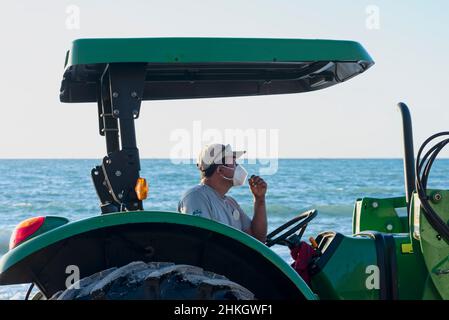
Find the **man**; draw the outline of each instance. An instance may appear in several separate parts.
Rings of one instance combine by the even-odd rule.
[[[267,189],[267,183],[261,178],[257,176],[252,176],[248,181],[250,189],[253,195],[254,203],[254,214],[252,220],[247,216],[233,197],[225,196],[232,187],[240,186],[244,184],[247,177],[247,172],[241,165],[236,163],[236,159],[246,152],[233,152],[230,145],[212,144],[203,148],[198,158],[197,166],[201,173],[201,180],[200,184],[191,188],[184,193],[178,205],[178,212],[196,215],[207,218],[226,224],[243,231],[251,235],[260,241],[265,242],[267,233],[267,218],[266,211],[265,196]]]

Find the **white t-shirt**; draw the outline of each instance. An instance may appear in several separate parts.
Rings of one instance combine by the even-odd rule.
[[[210,186],[204,184],[200,184],[191,188],[184,193],[178,205],[178,211],[182,213],[195,215],[211,219],[228,225],[240,230],[244,231],[249,229],[251,224],[251,220],[244,212],[238,204],[235,199],[229,196],[222,196]]]

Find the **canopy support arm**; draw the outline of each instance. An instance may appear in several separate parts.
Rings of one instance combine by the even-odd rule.
[[[140,161],[139,152],[137,147],[134,121],[139,115],[144,86],[146,63],[140,63],[124,64],[118,63],[107,64],[99,85],[98,103],[100,132],[106,138],[107,156],[103,158],[102,164],[92,169],[92,177],[96,190],[101,202],[102,213],[139,210],[143,210],[142,201],[138,199],[134,189],[140,170]]]

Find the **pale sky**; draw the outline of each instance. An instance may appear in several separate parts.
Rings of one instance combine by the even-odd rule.
[[[215,99],[144,102],[137,125],[139,150],[143,158],[168,158],[175,143],[169,137],[176,129],[192,132],[195,121],[200,121],[203,129],[214,129],[224,133],[226,129],[277,130],[279,137],[279,156],[302,158],[357,158],[402,157],[402,144],[400,115],[395,105],[400,101],[408,103],[412,113],[415,136],[415,150],[425,138],[438,131],[449,131],[448,90],[449,59],[449,2],[445,0],[384,0],[301,1],[297,0],[245,1],[228,0],[152,1],[86,1],[30,1],[15,0],[2,3],[0,14],[1,49],[0,70],[1,110],[0,141],[0,158],[102,158],[105,154],[104,138],[99,136],[96,104],[63,104],[58,101],[65,53],[73,39],[91,37],[247,37],[342,39],[360,41],[377,63],[365,73],[345,83],[326,89],[305,94]],[[67,7],[74,5],[80,9],[79,29],[67,29]],[[379,29],[368,29],[369,5],[379,8]],[[449,157],[449,149],[441,154]]]

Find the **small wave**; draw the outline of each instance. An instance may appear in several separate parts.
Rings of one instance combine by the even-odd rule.
[[[2,255],[6,253],[9,247],[9,241],[11,233],[11,230],[8,230],[0,229],[0,255]]]
[[[32,204],[31,203],[23,202],[21,203],[16,203],[12,204],[12,207],[32,207]]]
[[[317,209],[319,214],[324,215],[322,214],[330,215],[351,216],[353,211],[354,206],[352,205],[318,205],[313,208]]]
[[[315,205],[311,205],[306,207],[298,208],[292,208],[287,206],[277,205],[268,205],[267,210],[269,215],[273,215],[279,217],[294,216],[308,210],[315,209],[318,211],[319,215],[344,216],[351,216],[353,211],[354,205],[339,204],[319,205]]]
[[[0,286],[0,300],[22,300],[25,298],[26,292],[29,286],[29,284],[20,284],[18,285],[14,285]],[[38,291],[35,287],[32,292],[31,296]]]
[[[268,204],[267,209],[268,216],[272,218],[278,218],[285,219],[289,217],[293,217],[299,214],[308,210],[314,209],[318,210],[320,216],[324,215],[337,216],[352,216],[354,206],[351,204],[320,204],[316,205],[312,204],[308,206],[301,207],[299,206],[294,208],[286,205]],[[241,205],[244,211],[251,216],[253,207],[248,205]]]

